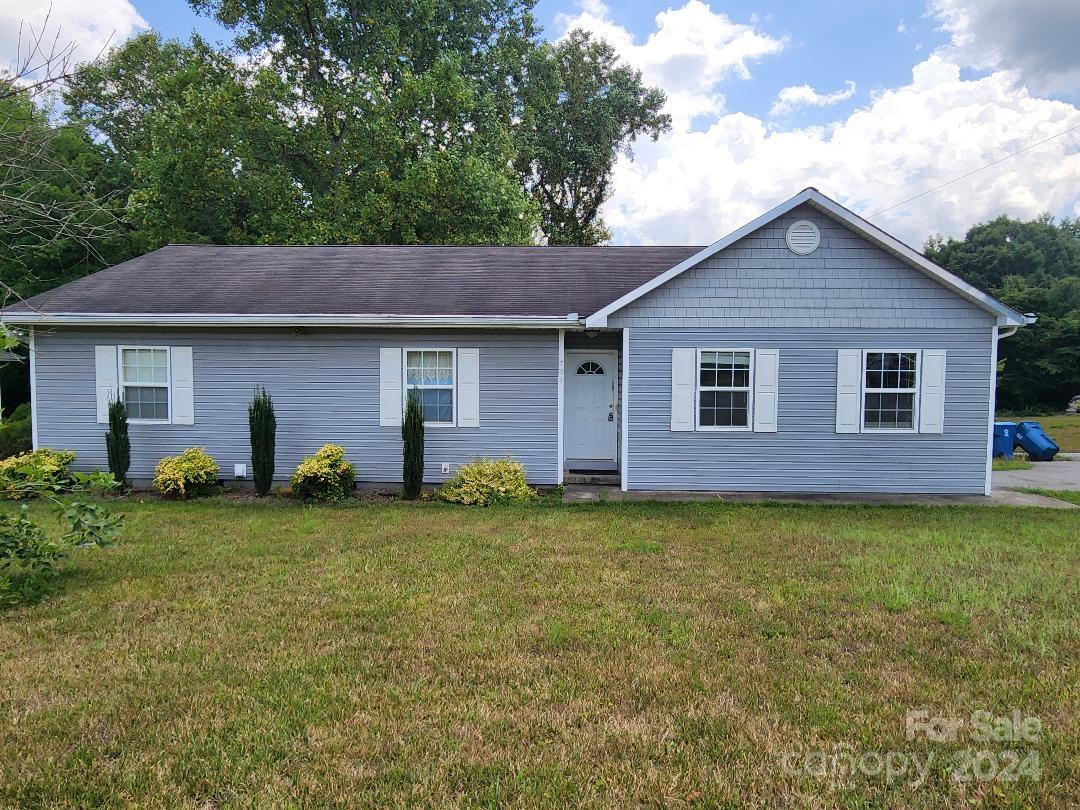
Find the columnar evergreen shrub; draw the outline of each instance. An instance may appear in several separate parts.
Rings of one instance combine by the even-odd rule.
[[[31,411],[29,403],[22,403],[14,411],[0,422],[0,459],[32,451],[32,434]]]
[[[130,445],[126,407],[120,398],[110,401],[108,412],[109,428],[105,436],[109,469],[116,480],[122,486],[126,484],[126,476],[130,466]]]
[[[272,400],[264,388],[257,386],[253,400],[249,407],[249,422],[253,477],[256,493],[262,496],[268,494],[272,485],[275,461],[276,421]]]
[[[527,503],[536,499],[537,493],[528,485],[525,468],[521,463],[509,458],[503,459],[479,458],[460,467],[454,475],[437,492],[437,497],[442,500],[470,505],[484,506],[495,503]]]
[[[403,498],[411,500],[419,497],[423,480],[424,462],[424,415],[418,392],[410,389],[407,397],[402,422],[403,456]]]
[[[155,470],[154,487],[165,497],[186,498],[208,493],[216,486],[219,469],[216,461],[201,448],[189,448],[178,456],[161,458]]]
[[[302,500],[329,502],[338,501],[348,496],[355,484],[355,472],[352,464],[345,459],[345,449],[338,445],[328,444],[319,449],[314,455],[303,459],[292,476],[291,483],[295,495]]]

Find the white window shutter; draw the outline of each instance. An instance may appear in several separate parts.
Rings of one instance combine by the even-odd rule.
[[[775,349],[757,349],[754,355],[755,366],[754,375],[753,432],[777,432],[778,384],[779,351]]]
[[[674,348],[672,352],[671,387],[671,417],[670,430],[675,431],[693,431],[695,427],[695,383],[697,359],[695,348]]]
[[[171,423],[176,424],[195,424],[194,402],[193,371],[193,356],[192,347],[178,346],[172,346],[170,353],[170,358],[172,393],[172,406]]]
[[[479,427],[480,421],[479,408],[480,371],[479,348],[459,348],[457,352],[457,426],[462,427]]]
[[[108,408],[111,401],[117,399],[119,395],[117,351],[117,345],[96,345],[95,351],[97,423],[108,424]]]
[[[919,433],[942,434],[944,426],[946,371],[946,350],[925,350],[921,352],[919,429]]]
[[[403,403],[402,393],[403,379],[402,348],[380,348],[380,374],[379,378],[380,416],[380,426],[401,426]]]
[[[836,409],[836,433],[859,433],[861,408],[860,398],[862,370],[862,350],[838,350]]]

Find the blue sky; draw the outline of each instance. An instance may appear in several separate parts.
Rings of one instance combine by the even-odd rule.
[[[1075,0],[819,0],[815,3],[581,0],[540,0],[535,13],[549,38],[561,37],[570,27],[585,27],[614,44],[620,55],[666,92],[674,127],[656,143],[636,143],[634,159],[621,158],[614,172],[614,192],[603,211],[618,243],[700,243],[712,241],[811,184],[916,246],[935,233],[961,237],[969,226],[1002,213],[1027,219],[1047,211],[1057,216],[1080,216],[1080,129],[914,201],[907,199],[1080,124],[1080,3]],[[5,0],[0,5],[0,63],[11,59],[19,20],[40,18],[51,5],[54,20],[91,55],[111,36],[115,43],[149,25],[170,37],[186,38],[194,29],[212,41],[229,42],[231,34],[191,11],[185,0]]]

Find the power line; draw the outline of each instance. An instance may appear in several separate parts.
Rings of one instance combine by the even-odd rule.
[[[925,196],[961,180],[965,179],[1023,153],[1080,128],[1080,123],[1070,128],[1021,149],[960,176],[952,179],[918,194],[912,197],[870,214],[868,218],[874,217]]]

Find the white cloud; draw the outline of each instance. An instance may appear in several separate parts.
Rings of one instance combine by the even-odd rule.
[[[897,33],[904,33],[908,30],[904,19],[901,19],[898,24],[896,29]]]
[[[847,80],[845,89],[835,91],[831,93],[820,93],[808,84],[785,87],[778,94],[770,110],[770,116],[784,116],[801,106],[831,106],[852,98],[856,92],[856,85],[854,81]]]
[[[1080,48],[1076,44],[1080,31],[1080,3],[1075,0],[1025,0],[1021,2],[1003,2],[999,0],[928,0],[928,13],[940,20],[942,29],[951,35],[950,57],[977,69],[1004,69],[1016,71],[1021,82],[1041,92],[1075,92],[1080,83]]]
[[[117,45],[148,25],[129,0],[3,0],[0,4],[0,68],[12,68],[20,55],[20,24],[22,28],[22,46],[24,55],[29,42],[30,29],[40,33],[48,20],[48,27],[44,31],[49,42],[57,35],[60,48],[74,42],[73,61],[92,59],[107,45]]]
[[[581,27],[603,37],[616,48],[621,57],[641,70],[647,83],[662,86],[668,94],[667,110],[679,125],[701,115],[718,115],[724,111],[724,97],[717,87],[720,82],[731,75],[749,79],[751,64],[783,50],[785,41],[760,32],[751,25],[736,23],[722,13],[714,12],[704,1],[690,0],[679,9],[667,9],[655,17],[656,27],[644,43],[638,44],[631,33],[613,21],[608,8],[601,0],[581,0],[577,14],[558,14],[557,23],[565,31]]]
[[[1035,97],[1015,82],[1015,75],[1002,70],[979,78],[961,78],[961,64],[938,52],[914,66],[910,83],[875,93],[868,104],[831,125],[774,130],[761,118],[735,111],[717,117],[704,131],[693,131],[684,115],[658,143],[638,142],[635,162],[621,158],[614,171],[614,194],[603,214],[620,243],[710,243],[810,184],[859,212],[868,215],[1079,123],[1080,110],[1065,102]],[[917,247],[933,232],[961,236],[973,223],[1003,213],[1030,218],[1044,211],[1063,212],[1080,204],[1080,134],[1079,130],[923,198],[874,218],[874,222]],[[604,32],[636,66],[645,47],[634,45],[631,34],[604,15]],[[667,31],[693,31],[680,18],[684,13],[700,21],[701,3],[692,3],[661,15]],[[685,47],[669,40],[664,52],[690,52],[700,64],[715,59],[697,37],[689,36]],[[696,94],[717,95],[719,78],[695,85]],[[671,92],[671,85],[662,72],[646,76]]]

